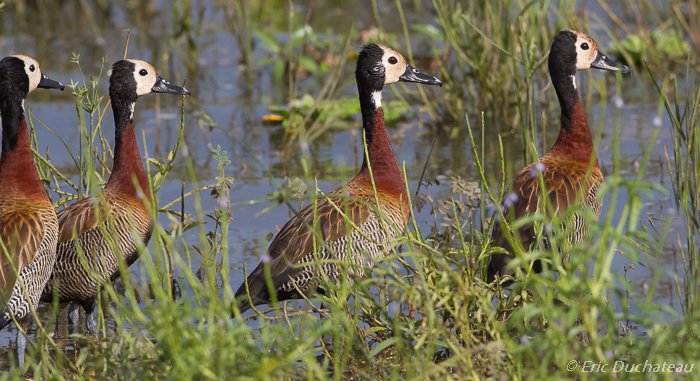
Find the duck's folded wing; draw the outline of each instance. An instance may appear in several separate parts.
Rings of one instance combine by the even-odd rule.
[[[270,269],[275,287],[279,287],[293,277],[298,270],[292,266],[314,250],[314,232],[310,229],[316,229],[322,239],[317,240],[317,248],[320,248],[323,242],[331,242],[341,238],[352,231],[353,227],[346,220],[351,221],[356,227],[368,220],[370,213],[370,208],[362,203],[352,200],[335,198],[331,201],[326,198],[317,201],[315,209],[312,203],[306,206],[294,217],[287,222],[273,240],[268,250]],[[264,271],[264,263],[261,262],[248,278],[249,287],[251,296],[255,297],[266,293],[266,287]],[[245,294],[245,285],[242,285],[236,294],[237,296]]]
[[[510,205],[503,205],[505,220],[510,221],[512,207],[512,215],[516,220],[538,211],[559,214],[571,206],[589,201],[591,188],[602,182],[602,175],[597,167],[590,171],[587,165],[577,163],[576,165],[567,162],[559,163],[547,161],[542,175],[546,188],[546,193],[553,208],[544,210],[545,204],[541,202],[541,193],[539,180],[534,170],[535,163],[518,172],[514,180],[512,191],[518,198]],[[492,254],[489,266],[488,275],[489,282],[497,272],[505,275],[504,269],[512,256],[505,254]],[[529,224],[520,228],[515,239],[519,238],[526,251],[536,239],[533,225]],[[502,232],[500,224],[496,222],[491,236],[495,246],[501,247],[511,253],[513,249],[506,237]]]
[[[597,170],[587,173],[586,167],[582,165],[574,166],[559,166],[549,162],[542,173],[548,199],[552,207],[551,212],[559,214],[571,206],[581,203],[589,196],[590,189],[595,183],[602,182],[602,177]],[[541,193],[539,181],[534,170],[534,163],[519,172],[515,177],[512,190],[517,196],[517,200],[511,205],[514,218],[518,219],[536,212],[546,204],[540,202]],[[499,224],[495,224],[492,238],[501,237]],[[503,204],[505,220],[510,220],[510,210]],[[496,243],[502,243],[498,239]]]
[[[41,213],[30,210],[14,210],[0,214],[0,239],[7,250],[7,254],[0,248],[0,282],[2,303],[6,303],[17,281],[17,274],[37,257],[46,232]]]
[[[57,214],[59,229],[59,233],[58,244],[71,241],[83,234],[96,227],[99,221],[97,212],[95,209],[95,198],[89,197],[73,204],[58,213]],[[105,216],[103,211],[102,216]],[[104,207],[102,210],[106,210]]]

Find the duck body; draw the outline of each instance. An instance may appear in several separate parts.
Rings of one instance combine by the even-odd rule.
[[[21,251],[19,258],[13,258],[15,267],[19,272],[19,276],[30,298],[27,300],[20,284],[17,280],[4,282],[3,295],[11,290],[6,306],[0,313],[0,328],[3,328],[12,321],[11,315],[17,319],[26,331],[32,323],[30,305],[37,306],[43,289],[50,275],[56,259],[56,246],[58,234],[58,225],[56,215],[52,204],[45,193],[32,195],[20,191],[14,187],[5,187],[8,174],[13,173],[5,166],[7,161],[0,159],[0,184],[0,219],[0,234],[8,251],[13,249]],[[10,279],[14,271],[9,261],[2,260],[3,273]],[[35,177],[40,186],[38,173],[32,173],[25,177]],[[28,167],[23,165],[21,170],[24,177]],[[24,133],[28,132],[25,126]]]
[[[287,222],[273,240],[267,252],[267,260],[262,261],[247,278],[235,294],[239,302],[239,312],[246,312],[253,305],[269,303],[271,299],[265,276],[265,265],[269,263],[272,282],[278,301],[299,298],[299,292],[304,294],[324,292],[316,286],[319,280],[324,278],[334,283],[339,281],[342,272],[337,263],[328,263],[333,260],[348,262],[349,274],[355,277],[363,277],[365,268],[372,267],[377,259],[385,255],[391,247],[390,242],[404,232],[410,211],[404,178],[398,164],[385,127],[383,110],[381,106],[381,91],[387,84],[402,81],[442,85],[437,78],[421,74],[410,66],[398,52],[380,45],[371,44],[364,47],[359,56],[356,75],[367,147],[367,153],[359,173],[346,185],[327,194],[327,197],[305,207],[294,217]],[[313,228],[318,234],[315,246]]]
[[[603,177],[599,167],[590,168],[589,164],[578,161],[559,158],[551,155],[544,155],[539,162],[545,167],[541,174],[547,187],[547,194],[555,214],[562,212],[569,206],[578,204],[583,208],[588,208],[599,218],[602,207],[602,201],[598,197],[598,190],[603,181]],[[541,207],[540,202],[541,193],[536,175],[535,164],[531,164],[516,174],[512,190],[519,197],[513,207],[513,215],[515,220],[534,213]],[[509,272],[504,269],[513,257],[509,255],[500,253],[491,256],[488,271],[488,283],[494,282],[496,274],[507,275],[513,275]],[[574,227],[572,233],[567,239],[570,244],[580,243],[589,229],[580,212],[572,215]],[[518,230],[518,237],[526,251],[536,240],[536,233],[533,225],[526,225]],[[492,237],[495,246],[501,247],[512,253],[513,248],[500,230],[500,225],[495,225]],[[537,272],[542,272],[542,265],[537,260],[533,265],[533,269]]]
[[[524,168],[516,174],[511,191],[516,195],[516,200],[508,205],[503,204],[504,209],[511,208],[515,220],[545,209],[541,199],[542,194],[537,174],[541,172],[545,188],[545,192],[553,208],[553,213],[558,214],[570,207],[577,205],[582,208],[587,208],[598,218],[602,208],[602,201],[598,197],[598,190],[603,181],[603,177],[594,150],[592,138],[585,114],[576,89],[575,78],[576,71],[589,68],[597,68],[603,70],[619,70],[614,63],[599,51],[594,40],[582,33],[571,31],[561,31],[553,41],[548,64],[551,78],[562,109],[560,133],[554,145],[539,161]],[[487,283],[493,282],[497,276],[513,275],[514,271],[506,268],[513,256],[500,253],[491,256],[487,271]],[[574,213],[572,222],[574,226],[568,239],[571,244],[581,243],[589,229],[581,213]],[[524,249],[528,250],[536,239],[533,225],[527,225],[520,228],[516,237],[520,239]],[[513,248],[502,233],[500,224],[496,224],[491,235],[495,246],[499,246],[512,253]],[[532,266],[537,273],[542,271],[542,265],[537,260]],[[629,69],[623,65],[622,73],[630,73]],[[504,216],[507,221],[510,217],[510,213],[505,211]],[[506,286],[512,282],[503,282]]]
[[[36,88],[65,88],[61,83],[49,79],[42,74],[36,61],[29,56],[11,56],[0,60],[0,114],[2,118],[2,152],[0,156],[0,239],[7,251],[7,256],[0,247],[0,280],[2,307],[0,311],[0,329],[9,324],[14,317],[26,333],[33,321],[31,306],[37,307],[43,289],[50,275],[55,262],[58,233],[57,219],[53,206],[44,189],[33,159],[24,109],[24,98]],[[17,339],[20,366],[23,366],[26,338],[18,330]]]
[[[88,316],[92,316],[97,299],[100,283],[107,281],[113,282],[120,277],[119,261],[123,262],[126,268],[130,267],[139,257],[140,252],[137,246],[137,239],[146,246],[151,238],[152,219],[141,199],[106,188],[98,195],[87,198],[58,213],[59,237],[56,252],[57,257],[51,277],[43,292],[43,300],[47,302],[53,301],[54,285],[57,284],[58,303],[75,302],[70,311],[70,323],[77,323],[77,304],[81,305]],[[93,333],[95,328],[90,321],[88,330]],[[78,231],[77,242],[72,237]],[[108,223],[99,226],[100,220]],[[80,262],[82,253],[85,262]],[[97,207],[101,209],[98,217]],[[95,279],[94,273],[100,277]]]
[[[56,265],[42,296],[43,301],[52,301],[57,287],[59,303],[72,302],[69,312],[69,323],[76,323],[78,318],[78,305],[82,305],[87,315],[86,325],[89,332],[94,333],[96,329],[93,315],[100,284],[107,281],[115,281],[120,275],[120,261],[129,268],[140,256],[138,241],[147,246],[152,230],[152,220],[146,205],[153,200],[148,185],[148,180],[142,163],[133,125],[133,115],[135,103],[138,97],[153,92],[159,92],[183,95],[190,93],[187,89],[172,85],[159,76],[150,64],[137,60],[121,60],[113,65],[110,80],[110,95],[115,122],[115,138],[114,161],[112,173],[104,189],[98,194],[74,203],[57,214],[59,228]]]
[[[349,272],[358,277],[364,277],[364,267],[372,267],[375,260],[383,256],[389,248],[387,243],[404,232],[409,213],[409,208],[402,174],[391,149],[389,160],[370,156],[377,190],[377,198],[375,198],[366,160],[359,174],[344,186],[329,193],[328,197],[317,201],[316,206],[308,205],[284,225],[269,247],[268,253],[280,253],[269,263],[278,300],[287,300],[299,297],[298,290],[305,294],[321,291],[313,287],[314,281],[324,277],[333,282],[338,282],[341,271],[336,263],[327,263],[328,259],[346,261],[352,265]],[[260,303],[268,302],[270,298],[264,278],[264,263],[260,264],[248,277],[250,294]],[[368,143],[369,152],[389,152],[372,148],[380,146],[391,148],[389,140],[383,125],[383,111],[380,107],[376,111],[381,125],[375,123],[374,140]],[[313,231],[307,228],[314,227],[315,220],[323,243],[314,254]],[[312,265],[301,267],[306,262],[323,262],[318,266]],[[242,285],[236,296],[245,295],[245,285]],[[369,206],[379,204],[379,214]],[[381,214],[389,219],[381,221]],[[348,224],[343,214],[353,223]],[[245,301],[242,310],[248,306]]]

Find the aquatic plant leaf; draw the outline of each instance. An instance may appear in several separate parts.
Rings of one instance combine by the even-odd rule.
[[[413,30],[428,35],[432,40],[439,41],[444,41],[444,31],[440,30],[436,26],[428,24],[413,24],[411,27]]]
[[[255,34],[263,43],[263,47],[267,50],[276,53],[281,53],[282,49],[282,45],[271,35],[262,31],[256,31]]]

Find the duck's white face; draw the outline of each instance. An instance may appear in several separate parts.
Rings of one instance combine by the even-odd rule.
[[[146,62],[141,60],[129,59],[128,61],[133,63],[135,67],[134,73],[133,73],[135,81],[137,85],[136,92],[139,97],[147,94],[151,93],[153,88],[157,81],[157,74],[155,68],[150,64]]]
[[[585,34],[579,32],[571,31],[577,35],[577,39],[575,43],[577,56],[576,67],[577,70],[582,70],[590,68],[593,63],[596,59],[598,52],[598,47],[596,42],[592,38]]]
[[[29,87],[28,92],[31,92],[36,89],[41,81],[42,77],[40,68],[38,62],[34,58],[24,55],[13,55],[12,57],[18,58],[22,60],[25,64],[25,71],[29,79]]]
[[[381,63],[384,69],[384,86],[401,81],[406,82],[410,82],[434,85],[442,85],[441,81],[435,77],[430,76],[420,73],[420,71],[410,66],[402,55],[396,51],[385,46],[376,44],[383,52]],[[373,92],[374,103],[376,107],[381,107],[381,90]]]
[[[385,68],[385,80],[384,84],[385,86],[399,81],[401,76],[406,72],[407,63],[404,57],[396,51],[383,45],[378,45],[384,52],[382,59],[382,63]]]

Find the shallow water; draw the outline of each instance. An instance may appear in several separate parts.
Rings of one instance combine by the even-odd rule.
[[[186,99],[185,142],[194,164],[200,186],[214,182],[217,164],[210,156],[207,141],[227,151],[232,162],[227,168],[227,175],[235,178],[231,193],[233,219],[229,231],[229,262],[234,269],[229,276],[234,291],[243,279],[242,262],[253,268],[267,247],[266,235],[285,223],[290,213],[284,206],[258,215],[270,202],[252,204],[245,202],[274,192],[275,188],[252,158],[223,131],[199,126],[198,122],[203,110],[217,123],[243,140],[278,182],[304,173],[280,155],[282,127],[265,125],[260,121],[269,106],[283,104],[289,91],[284,80],[274,80],[270,67],[255,67],[255,82],[247,86],[244,72],[239,70],[239,51],[219,8],[206,1],[194,7],[204,7],[204,22],[199,35],[193,38],[198,48],[189,69],[184,58],[172,55],[166,79],[181,84],[185,78],[193,96]],[[65,83],[81,81],[77,66],[68,62],[71,50],[80,54],[83,73],[97,74],[102,56],[109,55],[109,63],[122,56],[125,36],[121,29],[132,28],[129,57],[159,63],[172,31],[172,15],[165,2],[150,2],[156,6],[140,10],[142,17],[135,15],[135,10],[113,6],[97,15],[99,35],[90,27],[81,9],[69,4],[57,5],[58,16],[77,21],[57,24],[53,21],[42,22],[30,16],[37,10],[25,10],[24,17],[13,17],[11,8],[0,14],[0,56],[18,53],[34,55],[40,62],[45,75]],[[428,188],[434,197],[451,197],[449,178],[457,175],[468,181],[478,181],[477,172],[466,131],[461,131],[455,139],[410,119],[388,127],[399,162],[405,164],[410,188],[414,191],[432,144],[437,141],[426,171],[426,179],[441,179],[441,185]],[[620,137],[621,173],[626,180],[636,178],[635,163],[641,163],[653,129],[652,121],[657,111],[657,97],[640,90],[650,88],[641,73],[623,80],[623,99],[629,100],[621,108]],[[356,148],[361,146],[361,134],[356,127],[325,135],[309,146],[319,189],[328,192],[351,178],[360,164]],[[175,145],[179,124],[180,97],[150,95],[138,100],[134,121],[138,137],[144,135],[149,156],[162,157]],[[74,98],[67,89],[64,93],[37,91],[29,96],[27,104],[32,113],[56,132],[74,152],[78,150],[79,130]],[[330,27],[341,36],[355,19],[360,30],[374,24],[371,8],[351,6],[329,1],[315,8],[309,23],[318,32]],[[41,153],[49,146],[53,165],[77,179],[75,167],[65,148],[45,127],[35,123]],[[644,179],[670,186],[663,159],[663,147],[671,142],[668,118],[664,120]],[[615,108],[610,102],[602,124],[605,130],[597,153],[604,176],[612,173],[612,130]],[[184,160],[180,156],[158,195],[162,205],[180,196],[182,178],[187,177]],[[514,173],[524,165],[519,132],[502,132],[508,163]],[[668,195],[655,193],[647,199],[646,211],[661,219],[676,215]],[[663,275],[656,300],[679,308],[669,276]],[[381,2],[378,6],[387,31],[402,33],[400,22],[391,15],[393,2]],[[498,154],[497,133],[502,127],[486,125],[486,158],[495,158]],[[657,269],[638,266],[628,277],[643,294],[646,282]],[[683,272],[671,250],[666,250],[658,263],[662,270]],[[611,212],[615,223],[619,217],[626,195],[621,191],[615,209],[609,211],[610,199],[606,197],[602,218]],[[300,91],[316,95],[324,82],[311,78],[302,81]],[[596,92],[589,119],[591,127],[597,126],[600,100]],[[7,348],[14,339],[14,327],[0,332],[0,346]],[[283,40],[287,25],[286,16],[270,21]],[[415,215],[422,227],[434,220],[427,207]],[[618,253],[612,268],[620,273],[631,261]],[[270,55],[257,38],[253,63]],[[546,145],[551,145],[559,131],[555,122],[547,126]],[[682,219],[675,217],[668,237],[684,232]],[[347,70],[345,95],[356,92],[352,72]],[[202,199],[204,211],[210,211],[218,204],[204,192]],[[68,337],[63,311],[59,318],[59,338]],[[105,134],[112,132],[111,110],[103,121]],[[412,21],[432,22],[431,12],[425,12]],[[429,96],[439,100],[440,88],[427,88]],[[296,6],[295,11],[302,16],[307,14],[308,4]],[[493,174],[500,169],[494,159],[486,163]],[[198,242],[197,234],[194,229],[188,233],[188,242]],[[101,94],[106,94],[106,69],[101,81]],[[186,203],[186,213],[194,213],[190,197]],[[42,307],[39,315],[48,319],[50,309]],[[395,98],[391,91],[385,91],[385,102]],[[609,81],[608,94],[614,93],[614,81]],[[185,39],[180,37],[177,44],[184,49]],[[140,261],[130,268],[138,274]],[[192,267],[197,268],[201,262],[194,258]],[[167,225],[168,219],[162,214],[161,222]],[[408,85],[409,91],[415,92],[415,85]],[[82,324],[74,329],[83,333]],[[188,180],[186,191],[193,189]],[[414,50],[421,45],[417,38]],[[156,96],[160,106],[156,111]]]

